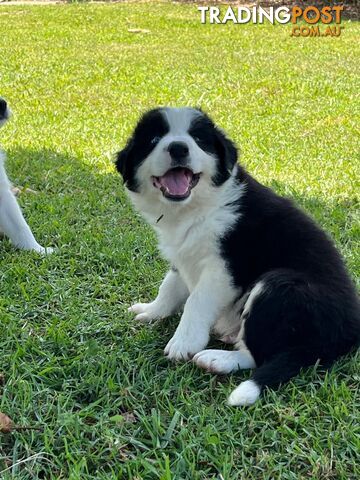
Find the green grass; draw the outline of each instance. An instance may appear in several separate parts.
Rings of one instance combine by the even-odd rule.
[[[6,239],[1,244],[0,329],[0,370],[6,378],[1,388],[0,409],[20,425],[39,428],[0,435],[0,472],[1,479],[211,479],[359,479],[359,354],[340,360],[328,374],[314,367],[278,390],[265,392],[259,403],[247,409],[233,409],[224,404],[228,394],[249,372],[218,379],[189,365],[171,365],[161,352],[174,330],[177,318],[151,327],[135,324],[125,308],[134,300],[153,298],[167,267],[159,255],[153,233],[132,210],[112,165],[113,154],[123,145],[141,111],[157,105],[202,105],[240,146],[244,165],[260,180],[299,202],[332,236],[345,257],[354,278],[360,274],[359,229],[359,102],[359,23],[346,23],[341,38],[290,38],[290,26],[201,25],[195,6],[152,2],[147,4],[24,6],[0,6],[0,92],[12,106],[14,118],[0,133],[1,143],[8,153],[8,171],[14,183],[38,191],[37,195],[24,191],[19,200],[29,223],[41,244],[57,246],[59,252],[46,258],[14,250]],[[148,29],[150,33],[129,33],[128,28]]]

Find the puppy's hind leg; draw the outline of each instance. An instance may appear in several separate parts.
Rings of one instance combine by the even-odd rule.
[[[323,292],[319,293],[319,286],[314,286],[305,274],[287,269],[278,269],[265,274],[260,281],[255,284],[244,307],[243,314],[244,319],[237,343],[237,347],[241,349],[246,348],[255,356],[258,367],[253,373],[250,379],[241,383],[230,395],[228,399],[228,404],[234,406],[252,405],[258,398],[263,388],[268,387],[275,387],[289,380],[299,373],[301,369],[315,364],[318,359],[324,360],[323,353],[328,357],[332,342],[331,333],[326,343],[326,332],[319,333],[319,326],[323,320],[328,330],[331,326],[331,318],[335,316],[334,310],[330,310],[329,305],[332,299],[327,299]]]
[[[317,355],[306,346],[298,346],[279,353],[256,369],[250,379],[243,382],[231,393],[228,399],[228,404],[232,406],[244,406],[253,404],[258,399],[263,388],[268,386],[273,387],[289,380],[300,372],[303,367],[307,367],[313,365],[317,359]]]
[[[14,245],[15,247],[26,250],[33,250],[40,253],[51,253],[53,249],[46,249],[39,244],[35,239],[30,229],[23,216],[20,208],[14,195],[11,190],[11,186],[4,167],[3,159],[0,151],[0,231],[8,237]]]

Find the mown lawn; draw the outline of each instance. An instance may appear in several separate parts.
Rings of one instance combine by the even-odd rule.
[[[1,143],[8,153],[8,170],[14,184],[37,191],[24,191],[19,199],[27,219],[40,243],[58,247],[58,252],[46,258],[14,250],[7,240],[1,241],[1,289],[0,372],[2,376],[0,409],[21,426],[37,427],[0,435],[0,479],[211,479],[354,479],[360,477],[359,380],[359,354],[340,360],[329,374],[318,368],[310,369],[277,391],[267,391],[258,403],[246,410],[226,407],[226,396],[249,372],[218,379],[188,364],[172,366],[161,354],[174,329],[177,319],[150,327],[135,324],[126,309],[135,300],[153,298],[167,267],[159,255],[152,232],[132,210],[112,165],[113,153],[123,145],[141,111],[157,105],[201,105],[240,145],[243,162],[260,180],[294,199],[329,231],[343,253],[354,278],[360,274],[359,197],[359,102],[360,24],[347,22],[340,38],[290,38],[290,26],[201,25],[195,6],[153,2],[144,4],[25,6],[0,6],[0,94],[8,99],[15,116],[0,133]],[[150,32],[130,33],[136,27]]]

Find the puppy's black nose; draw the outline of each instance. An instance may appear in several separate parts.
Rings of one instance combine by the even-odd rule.
[[[178,160],[179,159],[183,159],[188,156],[189,152],[189,149],[186,143],[182,142],[173,142],[169,144],[168,148],[168,152],[169,152],[171,157],[174,159]]]
[[[7,109],[7,103],[4,99],[0,98],[0,117],[4,117],[5,115],[5,113]]]

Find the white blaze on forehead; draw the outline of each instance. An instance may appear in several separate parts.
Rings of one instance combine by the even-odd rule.
[[[192,121],[196,116],[201,116],[201,112],[192,108],[188,107],[178,108],[173,108],[167,107],[162,110],[163,114],[169,125],[170,133],[174,135],[183,135],[188,132]]]

